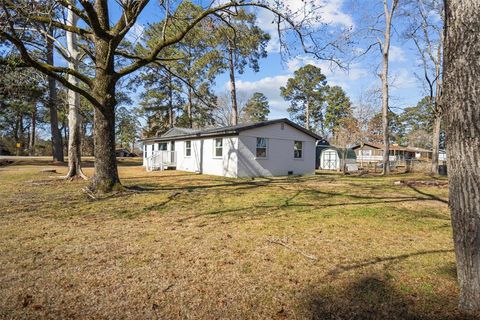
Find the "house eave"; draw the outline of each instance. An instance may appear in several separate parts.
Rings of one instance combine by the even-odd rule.
[[[190,140],[206,138],[222,137],[227,136],[238,136],[238,132],[232,131],[228,131],[230,132],[219,132],[203,134],[195,134],[178,136],[164,137],[155,137],[138,140],[138,141],[143,143],[154,142],[152,143],[159,142],[177,141],[186,140]]]
[[[169,137],[160,136],[138,140],[142,143],[150,143],[168,141],[184,140],[195,139],[208,138],[226,136],[239,135],[240,132],[278,123],[284,123],[308,135],[316,140],[322,140],[322,137],[299,125],[285,118],[281,119],[271,120],[253,124],[242,126],[238,128],[230,128],[222,131],[221,128],[217,129],[211,129],[205,130],[206,132],[201,131],[196,133],[188,134],[184,134],[176,136],[167,136]],[[213,132],[207,132],[212,130]]]

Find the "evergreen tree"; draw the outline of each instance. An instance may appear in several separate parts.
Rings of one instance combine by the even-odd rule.
[[[176,125],[186,127],[201,127],[214,122],[211,114],[216,102],[216,97],[213,92],[214,79],[222,69],[221,55],[211,45],[212,20],[205,20],[192,29],[182,40],[168,50],[168,54],[163,61],[153,64],[135,80],[135,84],[141,83],[148,86],[147,91],[152,90],[156,92],[145,92],[143,104],[152,118],[149,122],[154,126],[146,131],[150,131],[155,126],[154,132]],[[202,12],[202,8],[189,1],[185,1],[180,4],[175,13],[170,19],[175,19],[178,23],[164,30],[165,21],[153,24],[145,31],[145,43],[136,47],[137,52],[147,52],[157,45],[162,41],[163,31],[168,35],[176,33],[179,27],[185,27]],[[160,113],[154,115],[154,108]],[[162,89],[158,84],[167,85]],[[164,93],[159,95],[158,90]],[[159,105],[154,107],[151,103]]]
[[[222,17],[219,24],[215,25],[214,32],[213,44],[222,55],[223,69],[229,71],[230,85],[230,92],[232,108],[231,117],[231,124],[235,126],[238,122],[239,112],[236,87],[235,72],[242,74],[247,66],[251,68],[254,72],[259,72],[259,59],[267,57],[267,53],[266,49],[270,36],[262,30],[256,24],[256,15],[240,8],[235,15],[231,15],[227,17]]]
[[[243,122],[259,122],[266,121],[270,112],[269,104],[267,97],[263,93],[255,92],[252,96],[247,102],[243,112],[242,118]]]
[[[305,126],[306,129],[314,128],[323,132],[324,130],[323,125],[324,121],[323,106],[325,102],[328,87],[325,75],[321,71],[318,67],[309,64],[302,67],[294,72],[294,77],[289,79],[286,86],[280,88],[282,97],[286,100],[291,102],[288,111],[293,121]]]
[[[430,97],[425,97],[419,101],[415,107],[409,107],[405,108],[400,116],[401,121],[406,130],[410,132],[418,130],[424,130],[430,133],[434,132],[433,131],[433,120],[431,114],[432,113],[431,108]]]
[[[352,117],[352,109],[351,102],[349,98],[341,87],[337,86],[327,88],[326,100],[326,104],[325,117],[324,127],[334,136],[342,120],[343,119]]]
[[[131,152],[134,152],[133,146],[138,137],[139,122],[137,116],[136,112],[128,109],[128,108],[122,106],[117,108],[116,127],[116,132],[117,144],[121,147],[129,147]]]

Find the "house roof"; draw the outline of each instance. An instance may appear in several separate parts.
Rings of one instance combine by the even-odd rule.
[[[433,152],[430,150],[414,147],[405,147],[397,145],[393,144],[395,145],[390,145],[389,148],[391,150],[401,151],[414,152]],[[366,143],[355,145],[357,146],[352,147],[353,150],[357,149],[363,146],[369,146],[373,148],[383,150],[385,145],[381,145],[369,142],[364,142]]]
[[[236,135],[243,131],[261,127],[279,123],[285,123],[310,136],[317,140],[321,140],[322,137],[289,120],[285,118],[272,120],[255,123],[249,123],[223,127],[206,129],[195,129],[174,127],[170,129],[161,136],[153,137],[140,140],[142,142],[162,141],[177,140],[183,140],[193,138],[193,139],[203,137],[221,136]]]

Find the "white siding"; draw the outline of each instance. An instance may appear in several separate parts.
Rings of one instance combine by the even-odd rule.
[[[294,175],[300,175],[313,174],[315,170],[315,164],[316,148],[315,144],[316,140],[312,137],[294,128],[287,124],[283,124],[282,130],[282,123],[278,123],[267,126],[252,129],[241,132],[239,136],[238,149],[238,177],[271,176],[287,176],[290,170]],[[268,145],[267,158],[263,159],[256,159],[256,137],[263,137],[268,138]],[[303,141],[303,157],[300,159],[294,159],[294,141]]]
[[[200,164],[201,140],[191,140],[191,156],[186,158],[185,151],[185,141],[175,141],[175,150],[177,154],[177,165],[176,169],[178,170],[194,172],[200,172]]]
[[[153,152],[153,151],[157,151],[160,150],[159,147],[160,144],[166,142],[147,142],[149,143],[144,143],[144,147],[146,147],[146,153],[144,148],[143,161],[143,166],[146,166],[146,158],[151,156]],[[167,142],[167,150],[171,150],[171,146],[170,142]]]
[[[214,138],[191,140],[192,148],[191,156],[187,157],[185,154],[185,141],[176,141],[175,146],[175,151],[177,151],[177,170],[180,170],[194,172],[200,172],[207,174],[231,177],[237,177],[237,159],[238,139],[235,135],[231,137],[223,137],[223,150],[222,157],[214,157]],[[203,158],[200,156],[203,152]]]

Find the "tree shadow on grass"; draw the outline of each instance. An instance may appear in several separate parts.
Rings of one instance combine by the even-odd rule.
[[[359,262],[351,264],[337,266],[337,267],[329,272],[329,274],[335,276],[341,273],[352,270],[370,266],[380,263],[389,262],[398,262],[406,259],[412,257],[424,255],[429,254],[446,253],[455,251],[452,249],[438,249],[434,250],[427,250],[410,253],[394,256],[376,257],[372,259]]]
[[[125,187],[128,189],[147,192],[162,191],[180,191],[182,190],[191,191],[199,189],[210,189],[226,187],[239,187],[243,186],[256,187],[263,187],[271,185],[281,185],[287,183],[291,184],[294,183],[301,183],[303,180],[292,178],[282,178],[276,179],[260,178],[262,179],[243,180],[234,179],[228,180],[223,180],[205,179],[201,180],[197,179],[193,180],[197,183],[203,181],[211,182],[206,184],[198,184],[194,185],[190,184],[184,185],[173,184],[159,185],[159,183],[145,183],[137,185],[131,185]],[[217,183],[210,183],[212,182],[219,182]]]
[[[417,284],[415,288],[406,288],[401,286],[388,274],[388,265],[394,264],[406,259],[424,255],[438,254],[452,252],[452,249],[438,249],[434,250],[426,250],[394,256],[379,257],[337,267],[328,274],[333,284],[320,289],[312,288],[307,292],[306,307],[311,313],[313,319],[455,319],[480,319],[471,315],[462,315],[457,308],[457,297],[453,295],[446,296],[444,292],[425,293],[426,296],[419,296],[421,293],[422,283]],[[450,262],[438,268],[438,275],[446,275],[456,281],[456,268],[455,263]],[[381,263],[387,263],[384,273],[375,272],[367,274],[360,272],[353,272],[342,277],[342,273],[370,267]],[[354,278],[353,282],[348,280]]]
[[[342,287],[330,287],[325,290],[314,290],[306,295],[305,300],[312,319],[326,320],[331,319],[429,319],[473,319],[472,317],[462,316],[456,308],[456,301],[452,301],[452,297],[443,296],[425,297],[419,299],[415,294],[404,292],[398,288],[387,274],[374,274],[359,277]]]
[[[443,203],[448,204],[448,201],[441,198],[437,196],[420,190],[414,186],[410,185],[408,185],[408,187],[421,195],[425,196],[433,200],[435,200]]]
[[[382,196],[360,195],[336,192],[330,192],[312,189],[303,189],[298,191],[292,196],[286,197],[278,204],[267,205],[261,204],[238,208],[226,208],[218,210],[213,210],[205,213],[209,215],[219,215],[243,211],[249,214],[255,211],[261,210],[269,212],[271,214],[279,210],[289,208],[305,208],[311,210],[348,206],[361,206],[381,204],[386,204],[425,201],[440,201],[434,197],[402,196]],[[451,220],[448,216],[432,212],[428,212],[417,216],[423,218],[431,218],[443,220]],[[295,202],[294,200],[302,195],[312,195],[316,198],[308,201],[302,200]],[[340,197],[344,198],[328,203],[334,197]]]

